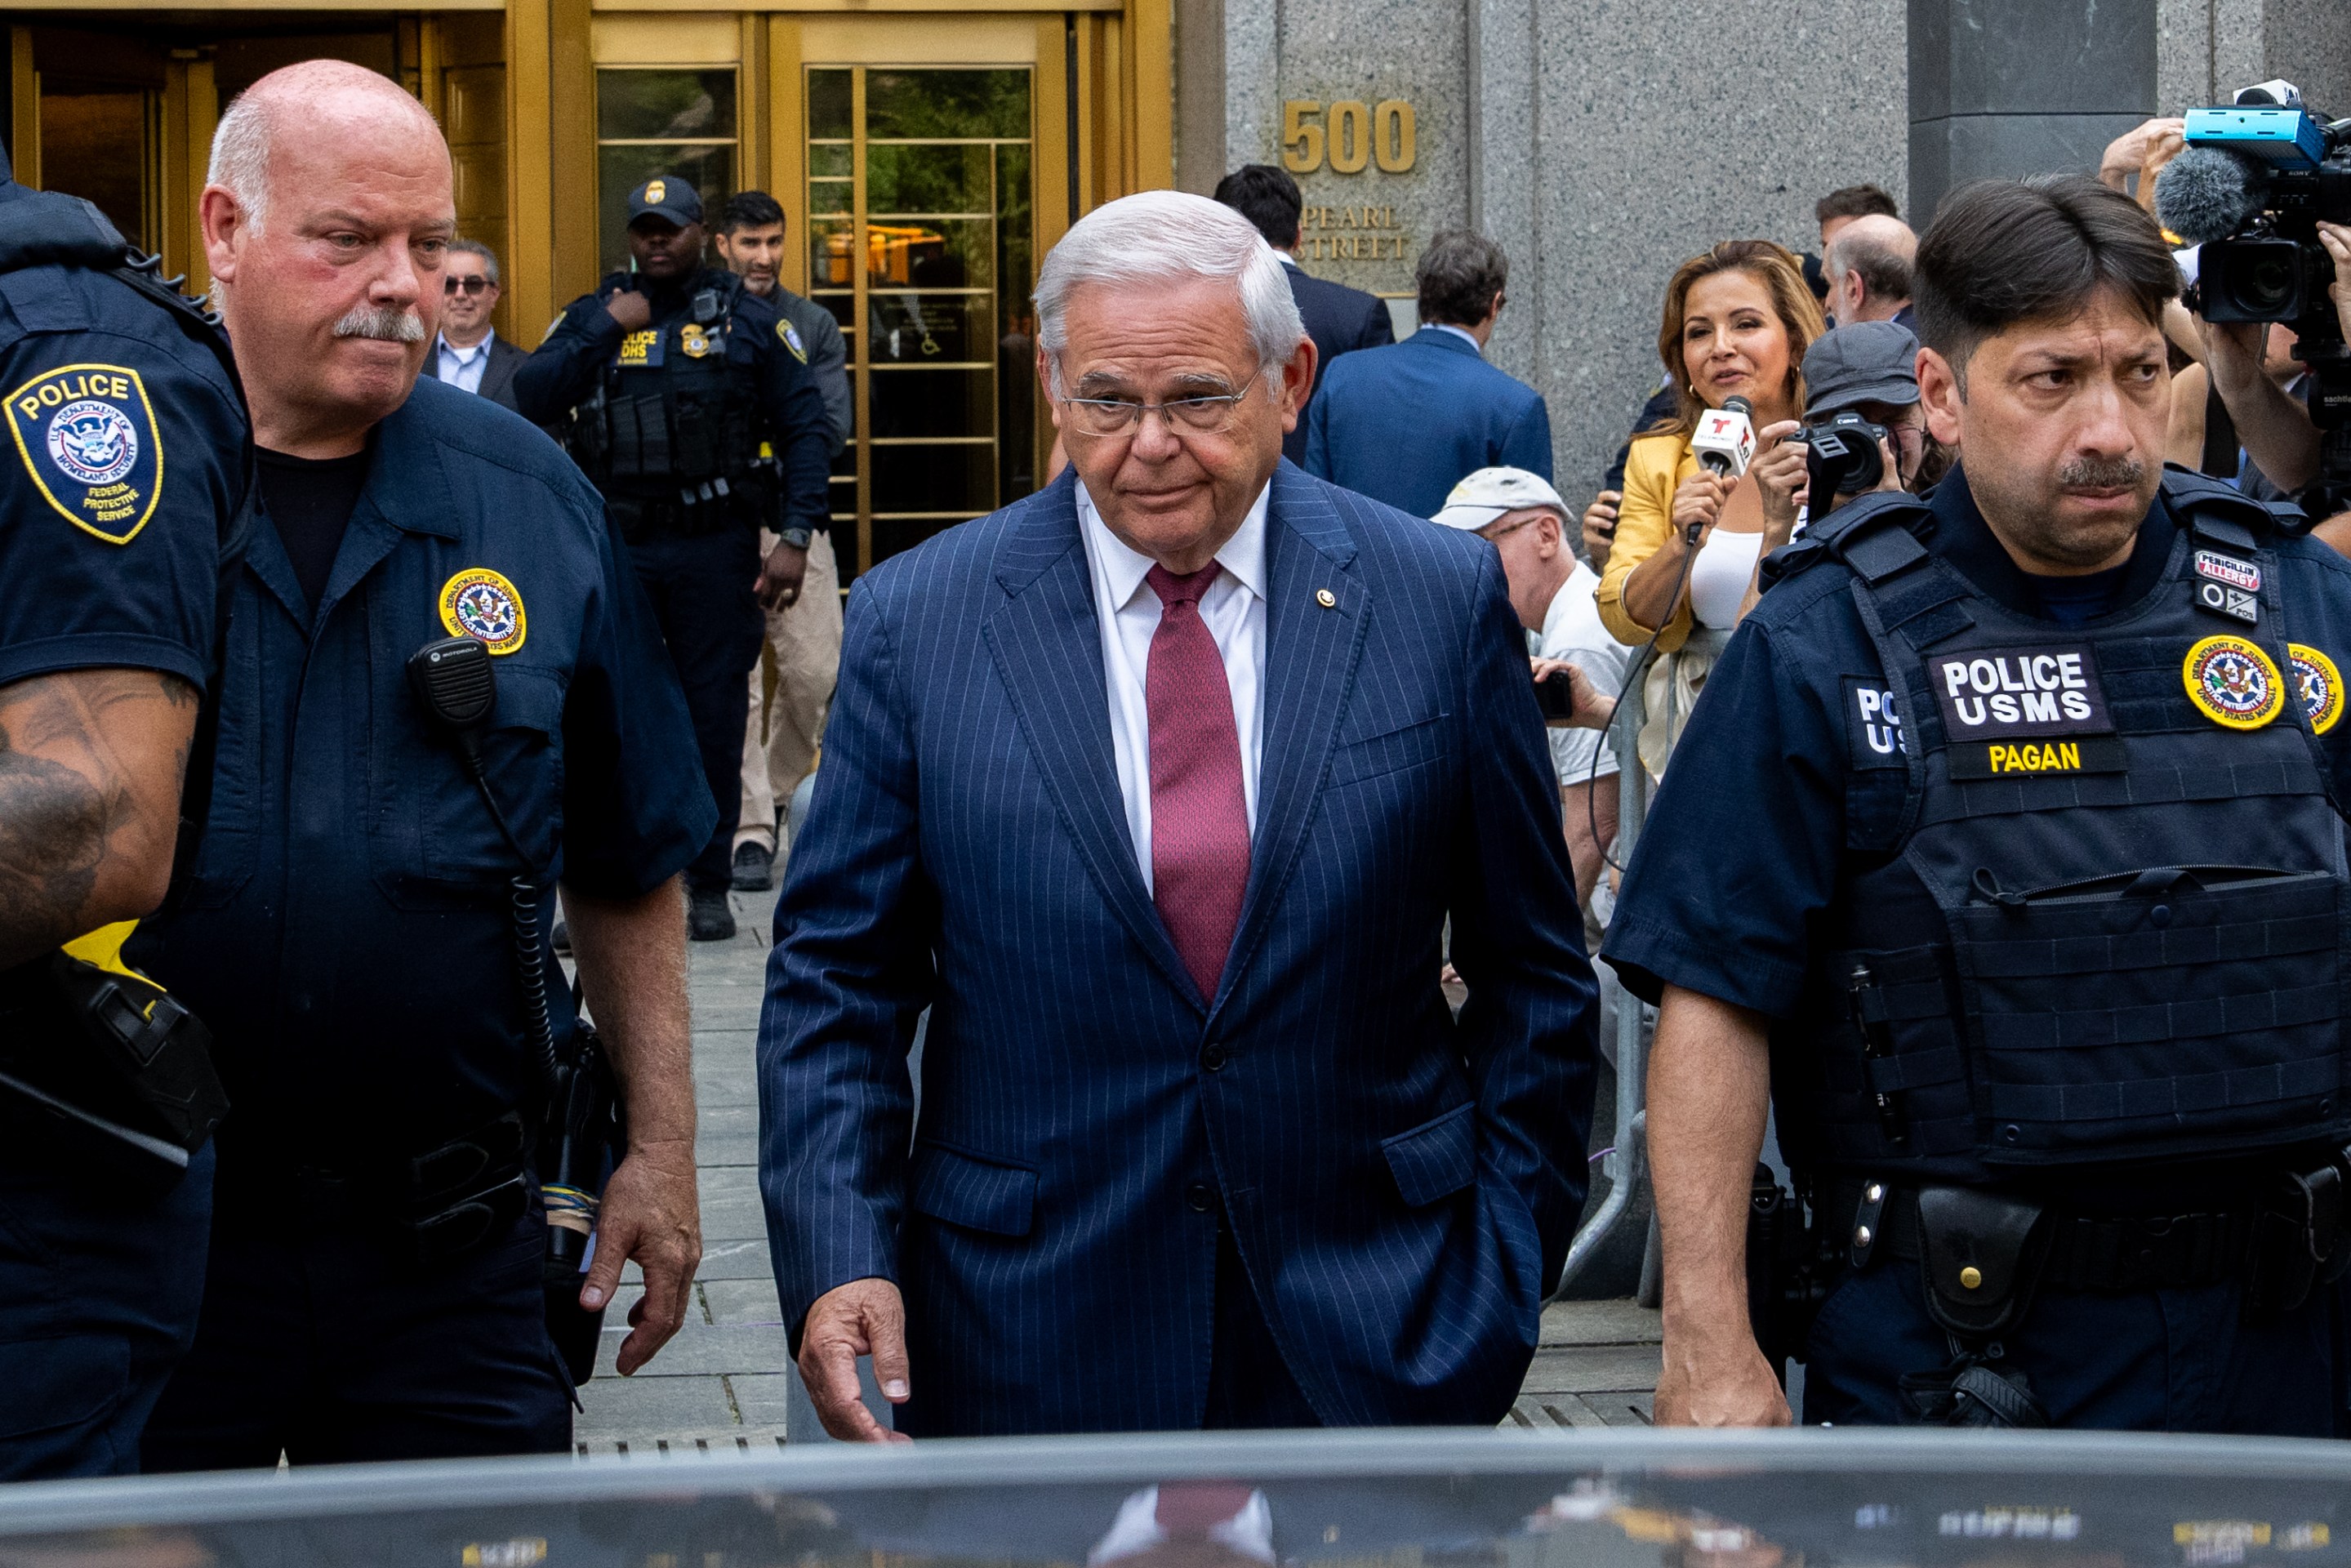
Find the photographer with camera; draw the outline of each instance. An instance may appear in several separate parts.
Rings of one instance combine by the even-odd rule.
[[[2321,434],[2308,405],[2291,379],[2276,376],[2269,350],[2274,333],[2273,321],[2201,317],[2209,373],[2235,428],[2246,456],[2281,497],[2297,494],[2321,478]],[[2327,291],[2341,335],[2351,339],[2351,225],[2321,221],[2314,225],[2315,239],[2333,263],[2335,277]]]

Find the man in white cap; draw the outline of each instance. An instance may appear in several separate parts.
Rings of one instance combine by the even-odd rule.
[[[1593,599],[1599,577],[1573,554],[1565,539],[1574,516],[1551,484],[1526,469],[1494,465],[1473,472],[1457,485],[1433,520],[1444,526],[1476,533],[1495,545],[1504,567],[1511,605],[1529,635],[1530,649],[1539,661],[1569,664],[1584,673],[1602,706],[1612,707],[1636,650],[1617,642],[1599,620]],[[1591,922],[1595,888],[1617,825],[1617,763],[1601,729],[1553,721],[1548,732],[1561,793],[1563,825],[1582,906]]]

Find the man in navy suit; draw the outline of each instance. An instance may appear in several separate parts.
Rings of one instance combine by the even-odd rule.
[[[902,1432],[945,1435],[1214,1427],[1496,1422],[1514,1398],[1584,1195],[1594,998],[1525,649],[1492,548],[1312,480],[1280,458],[1315,359],[1274,255],[1243,218],[1198,196],[1152,191],[1106,204],[1076,225],[1045,261],[1038,291],[1040,372],[1072,466],[1045,491],[883,563],[853,591],[824,763],[778,904],[760,1040],[762,1187],[781,1303],[808,1392],[836,1437],[888,1437],[856,1397],[865,1354]],[[1447,917],[1469,1002],[1456,1019],[1437,985]],[[928,1008],[918,1124],[906,1052]]]
[[[1294,180],[1283,168],[1251,162],[1221,179],[1213,198],[1246,216],[1273,249],[1283,268],[1305,329],[1315,344],[1318,381],[1338,356],[1353,350],[1394,343],[1394,323],[1385,301],[1372,294],[1306,274],[1296,259],[1301,235],[1302,196]],[[1304,463],[1308,423],[1318,386],[1310,390],[1308,402],[1296,424],[1282,439],[1283,455],[1294,463]]]
[[[1416,266],[1420,329],[1402,343],[1352,356],[1331,368],[1307,420],[1306,470],[1315,476],[1417,516],[1433,517],[1455,485],[1468,473],[1489,466],[1517,466],[1551,479],[1552,462],[1548,411],[1541,393],[1484,361],[1483,353],[1505,301],[1508,259],[1499,244],[1468,230],[1436,235]]]

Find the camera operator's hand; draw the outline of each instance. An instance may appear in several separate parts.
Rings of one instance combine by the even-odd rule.
[[[2212,387],[2219,392],[2246,454],[2271,481],[2288,493],[2297,491],[2317,477],[2321,439],[2306,407],[2269,374],[2262,361],[2270,330],[2267,323],[2213,322],[2199,319],[2206,349],[2205,361]]]
[[[1802,438],[1802,422],[1788,420],[1764,427],[1757,435],[1759,455],[1748,470],[1757,479],[1764,519],[1762,551],[1766,553],[1790,541],[1799,511],[1807,502],[1807,444]]]
[[[2212,322],[2198,317],[2198,326],[2204,343],[2204,360],[2214,386],[2225,401],[2245,397],[2269,382],[2263,362],[2268,329],[2267,323],[2233,321]]]
[[[1693,523],[1700,528],[1697,548],[1702,549],[1707,537],[1719,518],[1723,504],[1737,481],[1702,470],[1681,482],[1674,496],[1670,520],[1672,528],[1665,549],[1675,551],[1686,548],[1683,542]]]
[[[2335,280],[2328,290],[2336,308],[2341,328],[2346,338],[2351,338],[2351,225],[2323,222],[2316,225],[2318,239],[2335,263]]]
[[[1603,490],[1586,509],[1581,520],[1582,538],[1590,565],[1595,572],[1603,571],[1612,550],[1623,494],[1614,490]]]
[[[1567,717],[1546,717],[1548,727],[1580,727],[1605,730],[1616,708],[1614,699],[1600,695],[1590,677],[1581,667],[1570,662],[1536,657],[1531,660],[1532,679],[1539,685],[1548,680],[1562,679],[1567,683],[1572,711]]]
[[[2165,144],[2166,137],[2176,143],[2161,162],[2167,162],[2184,143],[2185,119],[2166,117],[2149,120],[2112,141],[2103,152],[2097,178],[2114,190],[2127,193],[2130,176],[2145,172],[2151,153]],[[2143,187],[2151,202],[2151,183]]]

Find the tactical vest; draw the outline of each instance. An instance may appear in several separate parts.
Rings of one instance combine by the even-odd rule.
[[[722,500],[753,476],[761,461],[754,421],[758,393],[755,344],[734,319],[743,285],[730,275],[718,275],[718,280],[696,290],[683,319],[629,332],[601,373],[596,392],[577,409],[568,444],[589,476],[610,494],[639,499],[666,499],[690,506]]]
[[[1855,503],[1814,541],[1851,570],[1854,602],[1878,653],[1885,685],[1848,680],[1842,695],[1855,747],[1875,745],[1894,765],[1848,772],[1847,847],[1863,863],[1820,931],[1797,1013],[1773,1034],[1774,1093],[1792,1164],[1959,1182],[2013,1181],[2043,1171],[2180,1156],[2242,1154],[2344,1137],[2351,1126],[2345,1085],[2343,992],[2350,894],[2344,826],[2317,737],[2342,716],[2343,679],[2323,653],[2294,643],[2269,541],[2277,518],[2225,486],[2173,473],[2163,493],[2182,525],[2158,586],[2139,602],[2091,626],[2066,627],[2019,615],[1984,595],[1907,531],[1924,506],[1898,496]]]

